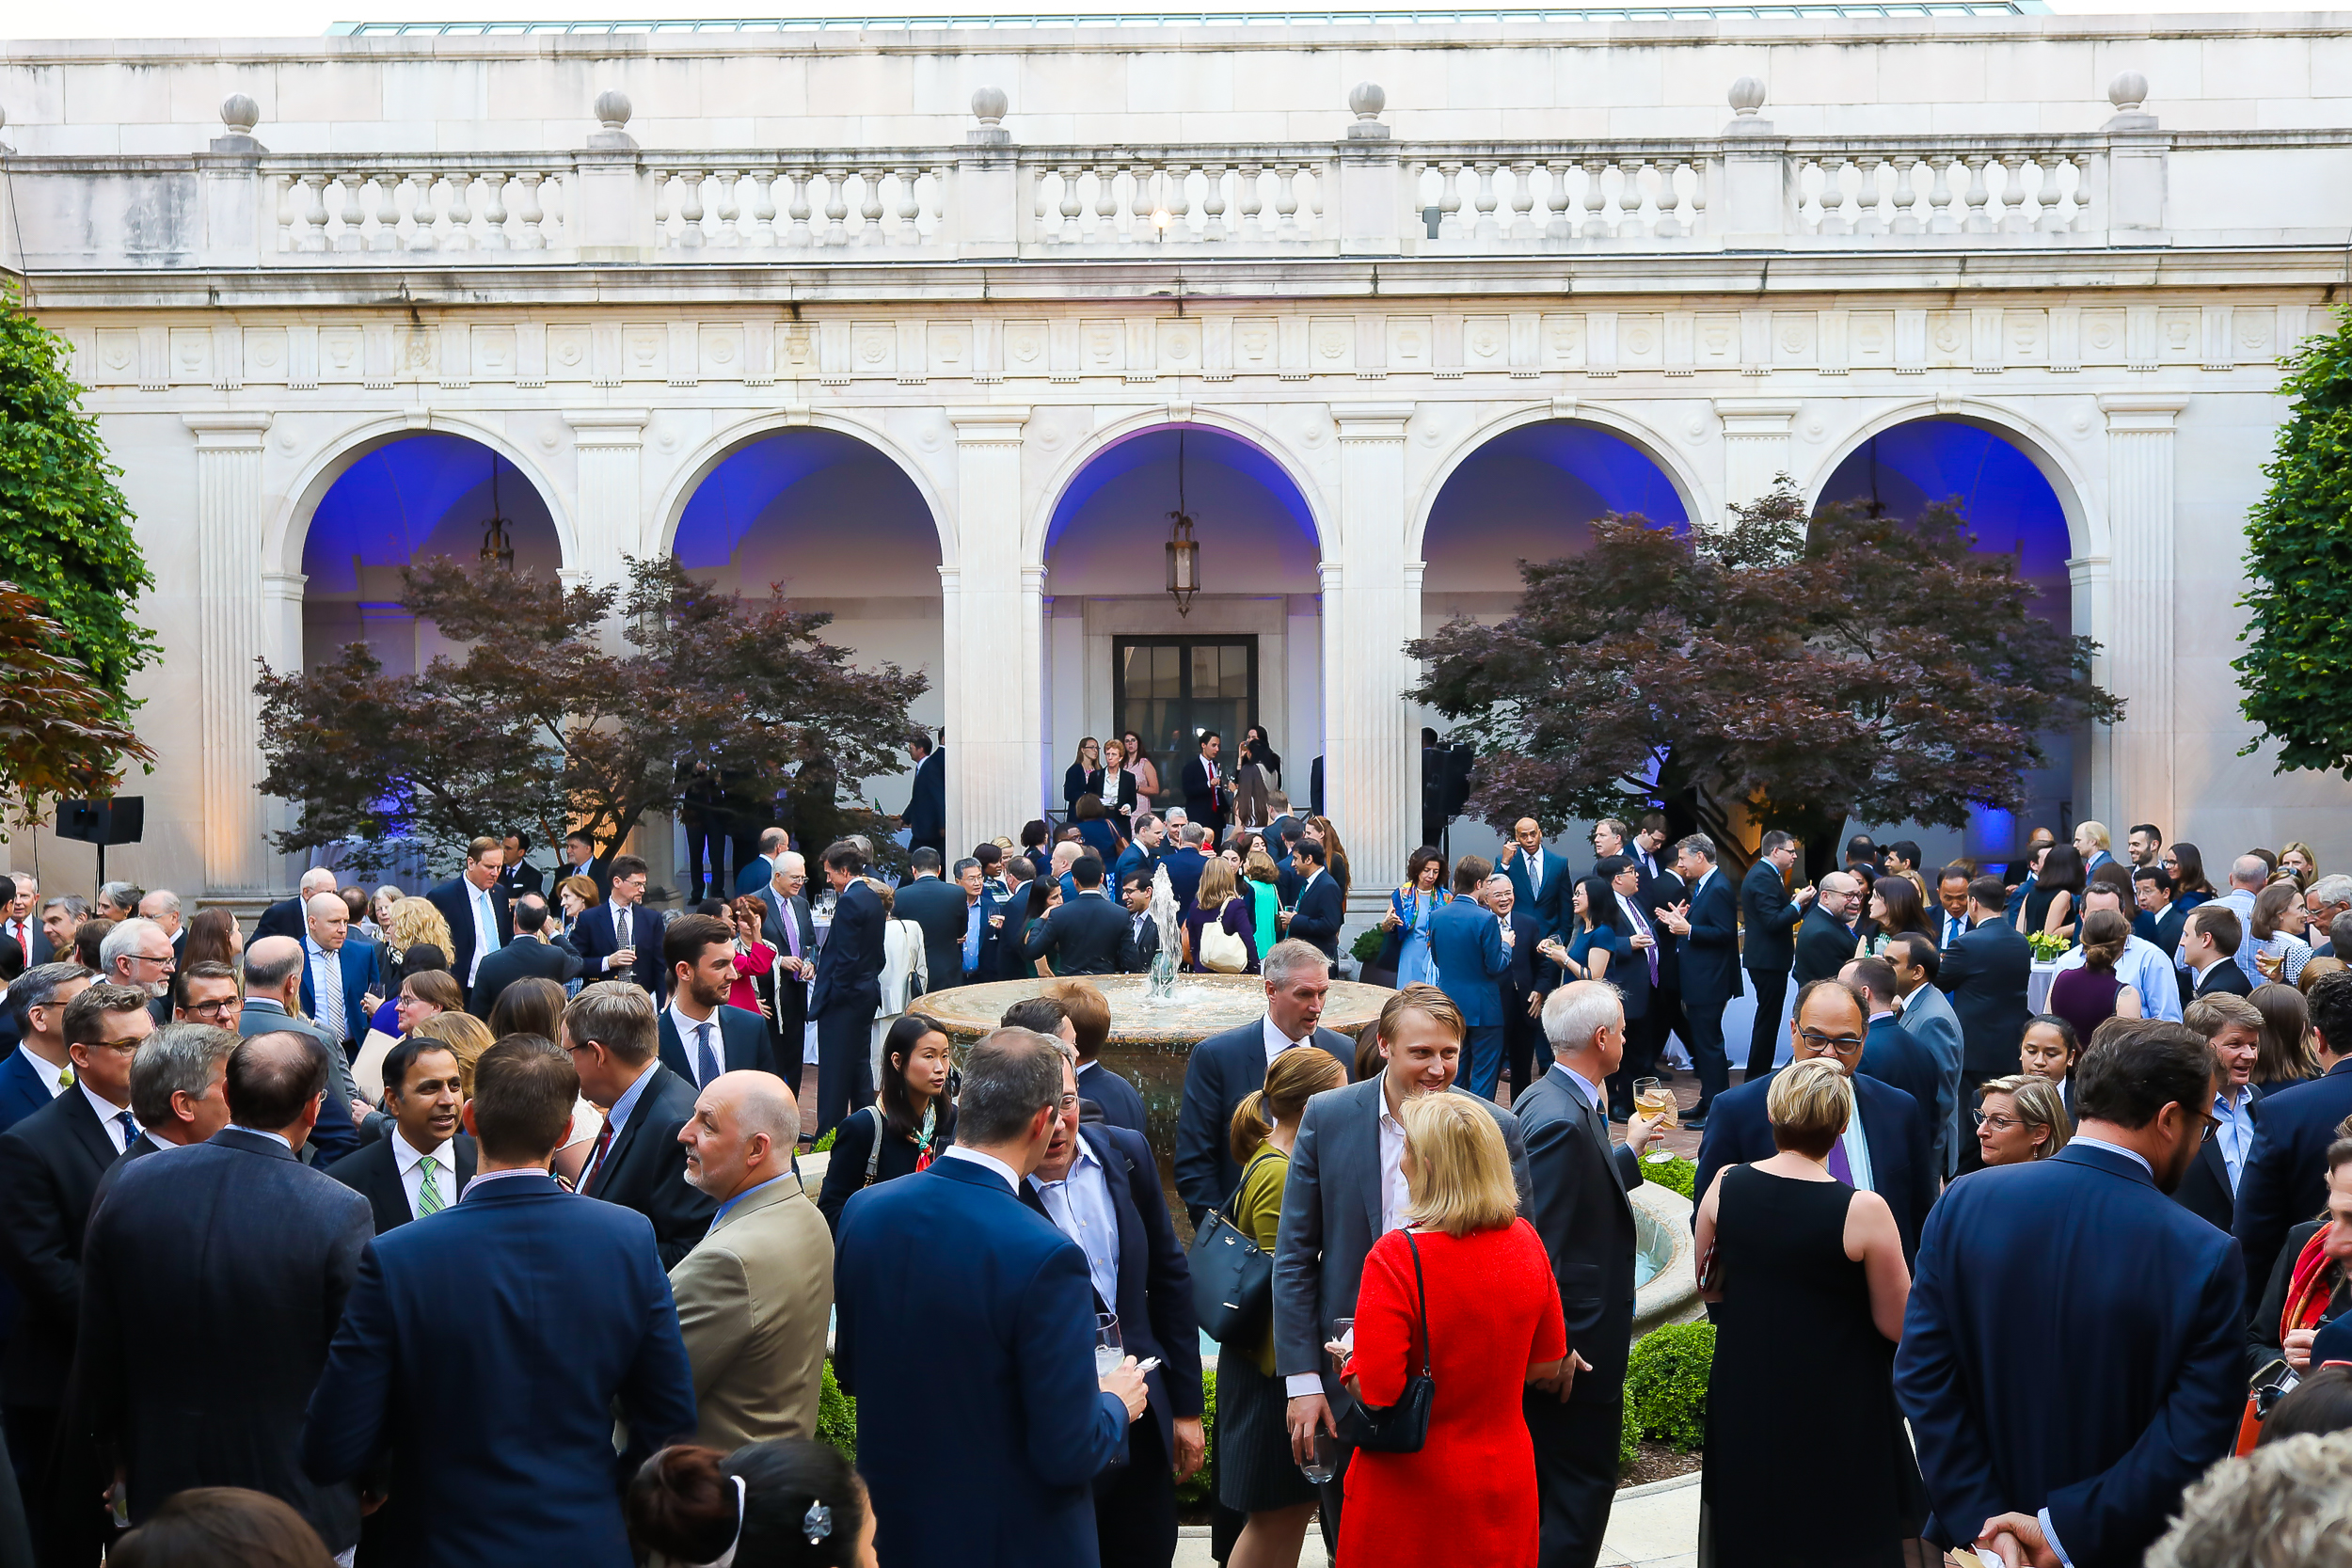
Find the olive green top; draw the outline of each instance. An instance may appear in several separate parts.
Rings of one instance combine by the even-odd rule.
[[[1290,1162],[1287,1152],[1263,1146],[1247,1169],[1231,1218],[1235,1227],[1270,1255],[1274,1252],[1280,1220],[1282,1197]],[[1235,1346],[1236,1351],[1251,1355],[1264,1375],[1271,1377],[1275,1370],[1273,1326],[1270,1314],[1255,1346]]]

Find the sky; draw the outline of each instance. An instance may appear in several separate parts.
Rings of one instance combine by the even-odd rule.
[[[435,21],[643,19],[912,12],[921,14],[1050,8],[1057,0],[1022,0],[998,8],[984,0],[218,0],[202,9],[204,37],[317,36],[337,21]],[[0,26],[0,38],[166,38],[189,36],[186,0],[112,0],[89,12],[75,7],[38,7],[22,0]],[[2277,0],[2049,0],[2053,11],[2086,13],[2219,13],[2328,9],[2324,5],[2295,6]],[[1148,10],[1186,4],[1180,0],[1089,0],[1089,9]]]

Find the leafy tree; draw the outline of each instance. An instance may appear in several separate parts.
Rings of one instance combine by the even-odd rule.
[[[114,482],[121,470],[109,461],[94,418],[80,407],[80,389],[68,372],[70,346],[23,309],[12,288],[0,284],[0,576],[34,597],[65,635],[64,651],[104,696],[106,717],[126,721],[136,705],[128,696],[128,680],[159,655],[155,638],[131,617],[131,603],[155,583],[132,531],[129,505]]]
[[[2114,722],[2122,705],[2090,681],[2090,640],[2062,636],[2029,610],[2034,590],[2017,576],[2015,557],[1974,553],[1972,535],[1947,506],[1908,522],[1840,505],[1810,517],[1786,488],[1736,513],[1726,528],[1684,535],[1630,515],[1600,518],[1585,554],[1521,566],[1525,591],[1516,612],[1495,626],[1458,621],[1406,647],[1428,669],[1414,696],[1454,721],[1482,752],[1469,811],[1502,828],[1522,814],[1553,818],[1618,815],[1646,800],[1680,802],[1722,846],[1734,847],[1732,809],[1817,845],[1832,840],[1848,817],[1963,826],[1972,804],[2022,804],[2024,770],[2045,761],[2037,735],[2085,719]]]
[[[454,860],[469,839],[528,824],[547,843],[583,830],[609,854],[646,816],[676,802],[684,768],[698,759],[748,799],[771,799],[796,767],[819,758],[851,792],[869,775],[897,769],[911,725],[905,708],[928,682],[893,665],[865,671],[818,635],[832,617],[795,610],[782,595],[756,602],[710,591],[667,556],[629,562],[628,584],[579,588],[479,562],[432,557],[405,573],[404,607],[465,647],[414,675],[389,675],[364,642],[346,645],[337,662],[307,674],[263,670],[257,686],[267,774],[259,787],[300,806],[300,825],[277,837],[287,853],[356,839],[362,868],[384,863],[393,836],[419,839],[440,860]],[[607,637],[616,611],[625,650]]]
[[[2271,487],[2249,516],[2246,565],[2253,584],[2241,602],[2249,612],[2242,636],[2248,650],[2233,661],[2244,690],[2242,711],[2259,729],[2241,755],[2269,741],[2280,747],[2277,769],[2332,770],[2352,779],[2352,314],[2345,314],[2333,333],[2305,345],[2282,388],[2294,400],[2265,473]]]
[[[119,695],[103,689],[68,651],[72,641],[62,626],[43,612],[42,603],[12,583],[0,580],[0,800],[14,800],[21,820],[37,820],[41,799],[110,796],[119,782],[125,760],[152,764],[155,755],[115,713]]]

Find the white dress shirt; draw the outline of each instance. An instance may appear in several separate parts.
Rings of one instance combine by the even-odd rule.
[[[423,1217],[421,1202],[421,1189],[425,1177],[421,1162],[430,1154],[436,1165],[433,1177],[444,1209],[454,1206],[458,1196],[454,1166],[453,1138],[430,1151],[415,1149],[396,1127],[389,1133],[396,1166],[412,1216]]]
[[[1105,1310],[1115,1310],[1119,1299],[1118,1272],[1120,1235],[1116,1211],[1109,1195],[1104,1169],[1089,1142],[1079,1136],[1073,1164],[1062,1180],[1047,1182],[1033,1175],[1027,1178],[1054,1226],[1084,1250],[1092,1285]]]
[[[20,1043],[16,1053],[23,1057],[47,1089],[53,1101],[70,1085],[71,1069],[51,1064],[33,1052],[28,1045]]]
[[[2249,1110],[2255,1097],[2249,1085],[2236,1088],[2233,1100],[2229,1090],[2217,1095],[2212,1110],[2217,1123],[2215,1134],[2220,1148],[2231,1190],[2233,1196],[2238,1189],[2244,1164],[2255,1133],[2255,1125]]]
[[[720,1074],[726,1070],[723,1037],[715,1009],[707,1020],[698,1022],[680,1010],[675,991],[672,1002],[667,1010],[678,1034],[682,1051],[687,1060],[690,1079],[699,1087],[707,1087],[709,1080],[703,1076],[703,1067],[697,1032],[707,1025],[709,1031],[709,1042]]]
[[[1382,1234],[1400,1228],[1409,1209],[1409,1189],[1401,1166],[1406,1139],[1402,1124],[1389,1105],[1384,1085],[1378,1125],[1378,1148],[1380,1164],[1380,1221]],[[1319,1373],[1290,1374],[1285,1381],[1285,1392],[1291,1398],[1325,1393]]]
[[[977,1149],[960,1145],[951,1145],[941,1153],[941,1158],[969,1161],[993,1172],[1002,1180],[1012,1196],[1018,1196],[1020,1177],[1009,1165],[993,1156]]]
[[[107,1101],[77,1079],[77,1086],[100,1119],[118,1155],[124,1152],[131,1138],[135,1135],[125,1127],[121,1119],[128,1112],[128,1107],[118,1107]]]
[[[632,946],[631,933],[632,927],[630,911],[636,906],[609,902],[608,907],[612,916],[616,948],[628,948]],[[613,956],[608,955],[605,961],[606,970],[610,972],[620,966],[614,962]]]
[[[1269,1012],[1263,1019],[1263,1037],[1266,1061],[1269,1070],[1276,1059],[1287,1051],[1311,1042],[1313,1032],[1311,1028],[1306,1037],[1294,1040],[1283,1035],[1274,1023]]]
[[[475,929],[474,946],[467,984],[472,984],[484,957],[501,946],[495,911],[489,892],[473,884],[469,878],[461,878],[468,891]]]

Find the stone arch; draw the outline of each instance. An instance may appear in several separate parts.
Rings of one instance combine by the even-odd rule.
[[[1828,454],[1807,478],[1802,489],[1807,514],[1819,506],[1832,477],[1871,439],[1899,426],[1923,420],[1943,420],[1977,426],[2005,440],[2038,468],[2049,483],[2067,523],[2071,554],[2074,559],[2101,559],[2109,554],[2104,514],[2092,503],[2093,492],[2085,473],[2066,455],[2064,443],[2038,421],[2012,408],[1977,399],[1946,395],[1916,400],[1879,410],[1829,448]]]
[[[659,521],[655,548],[672,552],[687,508],[698,489],[729,456],[757,441],[798,429],[821,429],[856,440],[890,462],[913,486],[930,515],[937,533],[943,569],[959,563],[957,523],[950,505],[915,457],[880,428],[834,414],[812,410],[790,410],[756,415],[716,432],[682,462],[660,497],[655,515]]]
[[[1579,403],[1565,411],[1549,403],[1528,405],[1491,419],[1461,437],[1430,477],[1415,499],[1405,542],[1405,559],[1422,561],[1428,525],[1441,494],[1459,468],[1497,438],[1518,429],[1554,421],[1595,427],[1626,442],[1658,467],[1680,499],[1686,519],[1694,527],[1711,515],[1709,492],[1672,443],[1654,428],[1615,409]]]

